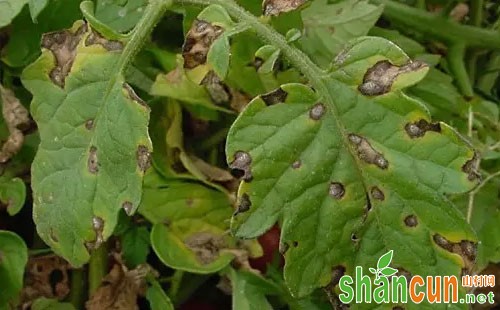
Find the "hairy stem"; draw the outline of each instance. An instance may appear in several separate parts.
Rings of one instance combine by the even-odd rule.
[[[117,67],[121,74],[124,74],[128,65],[134,58],[156,25],[163,15],[167,7],[171,6],[173,2],[172,0],[150,0],[148,5],[145,10],[144,14],[132,32],[130,39],[127,43],[118,61]]]
[[[468,25],[463,25],[443,17],[392,1],[380,0],[370,0],[374,3],[379,4],[384,4],[384,16],[391,20],[403,25],[410,29],[420,32],[433,38],[441,40],[447,43],[460,43],[467,46],[488,48],[495,49],[500,49],[500,37],[497,32]]]

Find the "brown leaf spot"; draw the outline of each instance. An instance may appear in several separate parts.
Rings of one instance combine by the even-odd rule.
[[[99,310],[103,309],[122,310],[134,310],[138,309],[137,302],[138,296],[144,295],[146,288],[146,283],[145,279],[150,270],[150,268],[145,265],[139,265],[135,270],[129,270],[124,266],[117,264],[115,264],[109,273],[102,279],[101,286],[91,295],[89,300],[85,304],[87,310]]]
[[[122,203],[122,207],[125,212],[128,216],[131,216],[133,213],[133,205],[130,201],[126,201]]]
[[[414,215],[408,215],[404,220],[405,225],[408,227],[416,227],[418,224],[418,220],[416,216]]]
[[[263,0],[263,15],[268,16],[277,16],[283,13],[289,12],[294,10],[298,8],[308,0]]]
[[[201,82],[201,85],[204,85],[210,96],[213,102],[219,105],[224,105],[230,102],[232,98],[231,93],[227,85],[224,84],[214,71],[209,71],[205,76]]]
[[[242,151],[237,151],[234,156],[234,160],[229,164],[230,170],[231,168],[231,173],[234,177],[243,179],[245,182],[249,182],[253,179],[251,168],[252,159],[249,153]]]
[[[382,154],[376,151],[366,139],[360,136],[353,134],[349,134],[348,138],[351,143],[355,146],[357,153],[359,159],[364,161],[370,164],[373,164],[377,166],[382,169],[386,169],[389,164]]]
[[[137,161],[138,166],[141,171],[144,172],[151,166],[151,156],[149,151],[147,147],[143,145],[139,145],[136,153]]]
[[[301,167],[302,164],[300,160],[296,160],[296,161],[292,163],[292,167],[293,169],[297,169]]]
[[[338,182],[331,182],[329,188],[329,195],[334,198],[336,199],[340,199],[344,196],[345,192],[345,188],[344,188],[343,184],[342,184]]]
[[[326,109],[325,105],[321,103],[317,103],[310,109],[309,113],[309,117],[314,120],[319,120],[324,114],[326,110]]]
[[[131,86],[126,83],[122,83],[124,84],[122,85],[125,91],[125,93],[129,99],[139,104],[144,107],[145,107],[149,110],[150,109],[146,102],[141,99],[135,92]]]
[[[352,233],[351,236],[351,241],[353,241],[355,243],[359,242],[359,239],[355,233]]]
[[[223,28],[211,24],[205,21],[196,19],[191,28],[186,35],[186,39],[182,49],[182,55],[184,59],[184,68],[191,69],[206,63],[207,56],[211,45],[223,32]]]
[[[285,255],[289,248],[289,244],[285,242],[283,242],[279,244],[279,249],[278,249],[280,254],[283,255]]]
[[[389,92],[395,79],[401,74],[422,69],[427,66],[424,62],[418,61],[410,62],[400,67],[393,65],[388,60],[384,60],[378,62],[366,72],[363,79],[363,83],[357,88],[363,95],[372,96],[381,95]]]
[[[76,56],[76,49],[83,35],[87,30],[87,25],[83,24],[75,33],[66,30],[44,34],[42,38],[42,47],[50,50],[54,56],[56,61],[56,66],[51,71],[49,75],[52,81],[61,88],[64,88],[65,83],[65,79],[71,70],[74,59]]]
[[[461,256],[464,263],[465,269],[470,271],[474,266],[477,253],[477,244],[467,240],[463,240],[455,243],[451,242],[439,234],[435,234],[433,237],[434,242],[439,246],[444,249],[452,253],[457,254]]]
[[[288,95],[289,94],[282,89],[283,88],[279,88],[269,93],[260,96],[267,106],[268,106],[280,103],[284,103]]]
[[[23,129],[29,128],[31,121],[28,110],[23,105],[11,90],[4,88],[0,84],[0,96],[2,104],[2,113],[5,123],[10,134],[7,139],[0,148],[0,163],[5,163],[16,154],[17,154],[23,145],[24,139]]]
[[[479,157],[478,155],[475,151],[474,154],[473,158],[467,161],[462,167],[462,171],[466,173],[468,176],[468,180],[471,181],[480,180],[481,177],[478,171],[479,165]]]
[[[186,246],[193,252],[200,263],[204,265],[208,264],[214,261],[219,257],[219,253],[221,249],[225,247],[225,242],[223,238],[219,236],[213,234],[209,232],[199,232],[192,235],[187,239],[185,241]]]
[[[344,266],[340,265],[333,267],[332,272],[331,281],[329,285],[332,288],[336,286],[339,282],[341,278],[345,273],[346,269]]]
[[[91,30],[85,41],[85,46],[95,45],[98,44],[104,47],[106,50],[111,51],[121,51],[123,48],[123,43],[119,41],[105,39],[104,37],[93,29],[91,29]]]
[[[94,120],[92,119],[90,119],[86,121],[85,124],[85,128],[88,130],[92,130],[94,127]]]
[[[237,214],[243,213],[249,210],[252,204],[248,195],[249,194],[243,193],[239,200],[239,205],[238,203],[237,209],[234,214],[235,215],[239,215]]]
[[[406,124],[405,129],[408,135],[412,138],[423,137],[427,131],[441,132],[441,128],[440,123],[430,123],[423,119],[422,119],[417,122],[411,123]]]
[[[377,187],[375,186],[371,188],[371,195],[374,199],[382,201],[385,199],[385,194]]]
[[[95,238],[93,241],[87,242],[86,241],[85,245],[89,251],[95,250],[96,249],[100,247],[100,246],[104,241],[103,235],[102,235],[104,228],[104,220],[100,217],[94,216],[92,219],[92,227],[95,233]]]
[[[97,157],[97,149],[95,146],[91,146],[89,151],[88,162],[87,161],[88,170],[90,173],[95,174],[99,171],[99,165]]]

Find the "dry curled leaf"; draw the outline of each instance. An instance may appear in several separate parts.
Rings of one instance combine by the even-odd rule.
[[[306,2],[306,0],[264,0],[263,5],[263,14],[266,16],[275,16],[288,12],[295,10]]]
[[[0,87],[0,91],[2,106],[2,113],[10,134],[7,140],[3,144],[0,150],[0,163],[5,163],[16,154],[21,149],[24,139],[23,129],[28,128],[30,123],[29,113],[12,91],[1,86]]]
[[[192,69],[202,64],[206,63],[208,52],[212,43],[223,33],[223,28],[198,19],[193,22],[192,28],[187,33],[185,42],[183,47],[182,54],[184,61],[184,67],[188,69]]]
[[[22,309],[28,309],[33,301],[40,297],[53,298],[60,300],[64,299],[68,294],[70,290],[69,283],[68,271],[70,268],[69,264],[63,259],[54,255],[49,255],[47,256],[31,257],[26,268],[25,280],[24,281],[25,285],[21,293],[21,301]]]
[[[86,304],[86,309],[91,310],[111,309],[122,310],[132,310],[139,309],[137,305],[137,299],[139,295],[144,295],[146,287],[145,278],[149,271],[149,267],[145,265],[141,265],[132,270],[128,270],[124,265],[115,264],[107,276],[106,275],[102,281],[101,285],[92,295]]]

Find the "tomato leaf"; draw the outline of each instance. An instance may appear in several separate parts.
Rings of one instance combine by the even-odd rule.
[[[475,234],[459,212],[443,194],[448,193],[464,193],[478,184],[477,157],[468,143],[445,123],[433,123],[425,106],[401,92],[404,88],[413,85],[423,78],[429,69],[425,64],[411,61],[398,47],[384,39],[367,37],[355,40],[337,56],[331,76],[323,78],[321,87],[313,91],[310,87],[298,84],[283,85],[274,92],[255,98],[231,126],[226,147],[227,160],[231,168],[239,172],[243,179],[238,192],[239,211],[232,219],[232,229],[237,237],[252,238],[265,232],[278,220],[282,222],[281,246],[285,255],[285,279],[293,295],[299,297],[307,295],[316,288],[328,285],[333,270],[343,268],[350,274],[357,264],[368,268],[384,253],[394,249],[394,266],[414,274],[451,274],[460,275],[462,268],[471,268],[475,253]],[[464,247],[457,251],[453,244],[460,244]]]
[[[22,80],[25,86],[33,95],[31,111],[39,129],[41,142],[32,166],[32,182],[34,201],[34,219],[39,235],[53,250],[76,266],[82,266],[89,258],[89,252],[96,248],[111,235],[116,225],[119,211],[123,209],[129,214],[133,214],[141,200],[142,177],[150,162],[151,143],[148,134],[149,108],[125,82],[117,65],[124,43],[120,41],[108,40],[86,24],[77,21],[71,29],[45,35],[42,40],[43,51],[39,59],[24,70]]]
[[[24,270],[28,259],[28,250],[26,245],[22,239],[17,235],[8,231],[0,231],[0,250],[1,254],[0,265],[0,280],[2,284],[2,288],[0,291],[0,305],[7,305],[9,301],[16,297],[21,290],[23,283]]]

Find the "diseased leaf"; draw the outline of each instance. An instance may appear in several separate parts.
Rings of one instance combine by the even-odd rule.
[[[0,280],[2,284],[2,288],[0,291],[0,305],[8,305],[9,301],[16,297],[20,291],[23,285],[23,281],[24,269],[28,259],[28,250],[26,245],[20,237],[14,233],[7,231],[0,231]]]
[[[276,16],[288,12],[295,10],[307,2],[307,0],[264,0],[262,5],[263,9],[263,15],[268,16]]]
[[[239,170],[243,180],[238,191],[238,205],[246,211],[236,213],[232,220],[232,229],[238,237],[253,238],[263,233],[279,220],[282,224],[281,246],[285,251],[284,277],[293,295],[299,297],[306,296],[316,288],[328,285],[332,279],[332,272],[340,268],[350,275],[358,264],[368,269],[383,254],[394,249],[393,267],[413,274],[426,275],[460,275],[463,268],[470,269],[474,262],[476,236],[461,214],[443,194],[448,193],[464,193],[478,184],[477,156],[467,142],[445,123],[433,123],[425,106],[404,94],[401,90],[416,83],[424,77],[429,69],[424,63],[411,61],[399,48],[385,39],[365,37],[354,41],[336,57],[331,76],[322,79],[316,92],[306,86],[298,84],[283,85],[274,92],[259,97],[252,101],[234,123],[229,133],[226,147],[227,161],[232,169]]]
[[[328,4],[329,0],[316,0],[311,3],[311,5],[302,12],[302,17],[304,25],[304,35],[299,41],[303,50],[310,55],[313,60],[322,66],[328,65],[336,54],[340,51],[349,40],[366,35],[370,29],[379,18],[383,10],[383,6],[375,6],[364,0],[348,0],[333,4]]]
[[[24,204],[26,196],[26,187],[23,181],[19,178],[15,178],[9,179],[3,176],[0,179],[0,209],[6,207],[8,213],[11,217],[16,214],[20,211]]]
[[[80,1],[49,1],[45,9],[43,9],[37,17],[37,23],[33,22],[28,6],[25,6],[21,12],[12,22],[10,29],[9,41],[2,51],[1,58],[8,66],[19,68],[27,65],[35,60],[40,53],[40,42],[43,33],[61,30],[72,26],[75,20],[80,19],[82,15],[79,8]],[[18,0],[13,1],[18,3]]]
[[[2,111],[3,119],[9,132],[9,136],[0,149],[0,163],[5,163],[20,151],[24,141],[24,135],[23,131],[29,128],[31,124],[28,111],[22,104],[12,91],[3,87],[0,84],[0,97],[2,105]]]
[[[0,0],[0,28],[5,26],[11,23],[11,22],[20,12],[23,7],[27,2],[27,0]]]
[[[151,285],[148,289],[146,293],[146,297],[149,303],[152,310],[174,310],[174,307],[170,299],[165,293],[159,283],[155,280],[151,281]]]
[[[197,184],[173,182],[168,182],[160,188],[146,188],[139,212],[154,224],[151,234],[151,242],[154,250],[160,259],[170,267],[195,273],[213,273],[223,268],[234,258],[232,254],[223,250],[234,247],[234,241],[225,232],[228,228],[228,219],[232,212],[227,196],[222,193]]]
[[[42,41],[43,51],[39,59],[24,70],[22,79],[25,86],[33,95],[31,110],[39,129],[41,142],[32,167],[32,182],[34,202],[34,219],[39,235],[53,250],[76,266],[80,266],[88,260],[90,251],[96,248],[111,235],[117,222],[118,214],[122,208],[129,214],[133,214],[140,202],[143,174],[150,164],[151,143],[147,131],[149,108],[124,81],[117,65],[124,42],[107,40],[85,23],[77,22],[71,29],[45,35]]]

